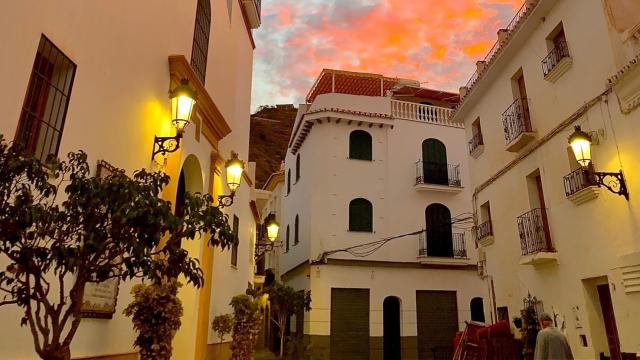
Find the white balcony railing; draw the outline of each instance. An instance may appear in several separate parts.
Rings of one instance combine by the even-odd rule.
[[[393,117],[408,120],[419,121],[436,124],[463,128],[462,124],[449,122],[449,117],[452,113],[453,109],[429,105],[425,105],[416,103],[393,100],[391,102],[391,113]]]

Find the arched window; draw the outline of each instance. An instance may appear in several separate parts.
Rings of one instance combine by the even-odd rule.
[[[287,174],[287,194],[289,194],[291,190],[291,169],[288,169]]]
[[[211,22],[211,9],[210,0],[198,0],[197,5],[194,34],[193,40],[191,60],[191,66],[199,79],[204,85],[205,81],[209,41]]]
[[[483,299],[480,297],[475,297],[471,300],[470,305],[471,317],[471,321],[483,322],[484,324],[485,320],[483,303]]]
[[[288,224],[286,230],[285,248],[285,252],[288,252],[290,248],[290,229]]]
[[[373,208],[371,202],[363,198],[358,198],[351,201],[349,205],[349,231],[354,231],[373,232]]]
[[[299,217],[300,216],[296,215],[294,225],[294,245],[297,245],[299,242]]]
[[[300,178],[300,155],[299,152],[296,158],[296,183]]]
[[[426,244],[427,256],[444,257],[453,257],[453,239],[451,219],[451,214],[448,208],[444,205],[437,203],[435,203],[428,206],[425,210],[426,234]]]
[[[350,133],[349,144],[349,158],[353,159],[367,160],[372,161],[372,139],[371,135],[367,132],[362,130],[355,130]]]
[[[441,141],[431,138],[423,141],[422,146],[422,165],[424,182],[428,184],[433,184],[448,185],[449,183],[447,167],[447,158],[445,145]]]

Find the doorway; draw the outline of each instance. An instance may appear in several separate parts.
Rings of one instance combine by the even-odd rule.
[[[597,291],[604,322],[605,331],[611,360],[622,360],[622,358],[618,334],[612,302],[611,296],[608,283],[607,284],[597,285]]]
[[[447,185],[449,184],[447,160],[446,147],[441,141],[431,138],[423,141],[422,146],[422,154],[423,178],[425,183],[430,184]]]
[[[400,300],[398,297],[392,296],[384,298],[383,307],[383,344],[384,360],[401,360],[401,323]]]

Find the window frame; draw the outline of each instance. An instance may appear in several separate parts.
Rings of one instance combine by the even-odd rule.
[[[206,74],[208,59],[208,55],[212,17],[211,5],[210,0],[198,0],[196,6],[196,13],[193,37],[191,60],[190,64],[196,75],[203,85],[205,84]]]
[[[231,266],[233,267],[237,267],[238,257],[239,235],[239,218],[238,216],[234,214],[233,217],[232,227],[232,231],[234,235],[234,242],[231,248]]]
[[[31,71],[27,88],[13,142],[23,145],[25,154],[35,157],[43,162],[51,155],[57,157],[64,130],[77,69],[77,65],[58,47],[46,36],[46,35],[41,34]],[[46,131],[42,143],[40,140],[43,129]],[[42,74],[43,70],[51,74]],[[56,113],[55,118],[51,124],[54,113]],[[64,82],[60,84],[64,74]],[[42,69],[45,65],[47,70]],[[54,79],[57,73],[57,80]],[[48,54],[44,53],[48,50]],[[55,60],[51,59],[55,56]]]
[[[373,203],[365,198],[360,197],[350,200],[348,207],[348,231],[353,232],[365,232],[372,233],[374,232],[373,227]],[[368,209],[364,209],[370,213],[360,216],[364,216],[358,217],[352,216],[358,214],[354,211],[362,211],[363,209],[354,208],[354,206],[359,206],[358,203],[362,205],[368,205]],[[369,219],[363,217],[368,216]]]
[[[372,134],[364,130],[358,129],[350,132],[349,135],[349,154],[348,159],[354,160],[373,161],[373,139]],[[362,141],[364,143],[358,144],[354,144],[354,140]],[[360,148],[356,148],[356,146],[368,146],[368,149]],[[359,139],[355,136],[362,135]],[[364,144],[365,140],[368,141],[368,144]]]
[[[293,246],[295,246],[299,244],[299,216],[297,213],[294,222],[294,241]]]

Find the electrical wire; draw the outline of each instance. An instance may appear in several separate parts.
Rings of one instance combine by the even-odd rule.
[[[341,252],[345,252],[355,257],[366,257],[371,255],[383,247],[388,243],[394,240],[420,234],[426,232],[428,229],[422,229],[410,232],[385,238],[375,241],[352,246],[346,248],[338,249],[322,252],[317,258],[316,262],[320,262],[324,263],[329,256]],[[461,229],[466,231],[472,229],[474,225],[473,218],[473,213],[469,212],[465,212],[452,217],[450,223],[442,226],[449,226],[456,229]]]

